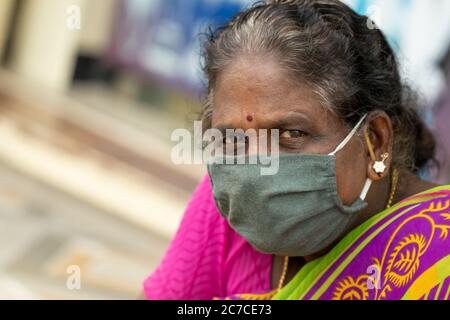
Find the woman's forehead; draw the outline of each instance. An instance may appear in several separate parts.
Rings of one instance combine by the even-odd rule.
[[[322,106],[319,96],[310,88],[299,80],[291,79],[283,69],[272,59],[262,60],[258,58],[252,66],[247,59],[236,63],[230,66],[220,75],[214,89],[213,106],[213,123],[219,120],[231,122],[238,117],[255,119],[268,118],[277,121],[282,121],[286,114],[295,114],[311,121],[319,121],[324,118],[324,114],[327,110]]]

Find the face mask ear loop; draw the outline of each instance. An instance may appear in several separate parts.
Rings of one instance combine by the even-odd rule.
[[[368,193],[372,183],[372,180],[369,178],[367,178],[362,191],[360,195],[361,200],[365,200],[366,197]]]
[[[368,114],[365,114],[359,121],[356,125],[343,141],[339,144],[333,152],[329,154],[329,156],[333,156],[338,152],[343,149],[346,145],[359,129],[363,122],[366,118]],[[367,178],[362,191],[359,197],[364,201],[372,184],[372,180],[369,178]],[[373,153],[373,150],[371,146],[370,141],[369,139],[368,142],[369,150],[372,150],[371,153]],[[366,135],[366,139],[368,138],[367,131],[365,131]]]
[[[328,155],[333,156],[335,156],[334,155],[346,146],[346,145],[355,134],[367,116],[367,114],[365,114],[359,121],[357,124],[353,129],[347,136],[336,148],[333,152]]]

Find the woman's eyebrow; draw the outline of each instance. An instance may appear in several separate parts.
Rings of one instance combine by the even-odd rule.
[[[268,120],[259,123],[261,129],[265,128],[268,129],[272,129],[283,128],[287,126],[292,126],[297,124],[301,124],[305,126],[308,125],[309,127],[313,123],[310,119],[306,114],[295,111],[291,111],[283,114],[278,117],[276,116],[272,117],[268,117]],[[227,129],[231,129],[235,130],[240,128],[236,128],[231,122],[221,122],[211,128],[216,129],[225,134]],[[258,121],[258,117],[257,115],[253,117]]]
[[[292,111],[287,113],[286,113],[281,116],[270,121],[270,126],[266,126],[272,128],[283,128],[291,126],[300,124],[305,125],[311,125],[311,121],[309,117],[303,113],[301,113]]]

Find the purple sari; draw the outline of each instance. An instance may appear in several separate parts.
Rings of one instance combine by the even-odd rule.
[[[449,300],[450,291],[450,186],[445,186],[432,189],[409,198],[378,214],[352,231],[326,255],[305,265],[289,283],[278,292],[274,291],[263,294],[240,294],[229,297],[231,299],[257,299],[308,300],[395,300],[400,299],[415,300],[419,299],[440,300]]]

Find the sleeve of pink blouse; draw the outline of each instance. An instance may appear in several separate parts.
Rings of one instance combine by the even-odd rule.
[[[181,299],[190,300],[195,299],[204,300],[223,295],[222,272],[222,267],[224,260],[224,254],[227,244],[227,235],[226,222],[216,209],[212,196],[209,178],[207,175],[197,188],[187,207],[179,228],[159,266],[144,282],[144,291],[147,299],[164,300]]]

